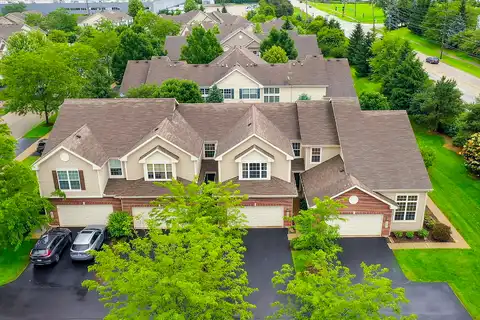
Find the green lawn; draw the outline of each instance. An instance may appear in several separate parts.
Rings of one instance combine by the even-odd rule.
[[[445,49],[444,51],[444,55],[441,61],[444,63],[463,71],[471,74],[477,77],[480,77],[480,59],[473,58],[462,52]],[[440,56],[440,46],[439,44],[428,40],[420,36],[413,34],[408,28],[403,28],[388,32],[393,34],[410,41],[413,49],[429,56]]]
[[[29,253],[31,249],[35,243],[35,240],[31,240],[29,241],[25,241],[17,251],[5,250],[0,250],[0,285],[3,285],[16,279],[20,275],[27,265],[29,260]]]
[[[381,83],[372,82],[367,78],[365,77],[361,78],[357,78],[355,69],[351,66],[351,72],[354,83],[354,86],[358,95],[359,95],[364,91],[373,91],[380,92]]]
[[[49,118],[49,125],[46,125],[45,121],[34,127],[24,135],[24,138],[40,138],[42,137],[51,131],[56,120],[57,115],[55,114]]]
[[[384,13],[382,9],[374,6],[372,12],[372,5],[367,3],[356,3],[356,13],[355,10],[355,3],[349,3],[345,4],[345,10],[343,13],[342,10],[344,4],[340,3],[323,3],[309,2],[309,5],[323,11],[336,16],[343,20],[354,22],[369,23],[373,23],[373,19],[375,16],[375,23],[383,23],[385,19]]]
[[[480,319],[480,185],[480,180],[471,178],[465,170],[462,157],[443,147],[444,139],[440,136],[428,134],[423,128],[415,126],[415,131],[418,141],[434,148],[436,155],[436,162],[429,172],[434,191],[429,194],[432,199],[460,232],[472,248],[471,250],[448,249],[438,250],[396,250],[395,255],[400,264],[403,271],[410,280],[431,282],[442,281],[448,282],[467,309],[474,318]]]
[[[27,166],[31,166],[39,157],[40,156],[30,156],[26,158],[22,161],[22,162],[26,164]]]

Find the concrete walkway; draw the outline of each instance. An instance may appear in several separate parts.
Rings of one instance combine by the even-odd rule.
[[[427,206],[438,220],[440,222],[451,227],[452,233],[451,235],[454,241],[449,243],[434,242],[402,243],[389,243],[388,245],[392,250],[401,249],[470,249],[470,247],[466,241],[450,222],[448,219],[441,211],[431,199],[427,195]]]

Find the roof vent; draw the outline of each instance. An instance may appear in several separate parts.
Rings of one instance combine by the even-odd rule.
[[[346,169],[342,168],[338,171],[343,172],[345,172],[345,170]]]
[[[149,62],[150,61],[146,60],[143,62],[148,64]]]
[[[273,62],[271,65],[272,66],[274,66]]]
[[[247,127],[248,126],[249,128],[252,124],[253,123],[248,123]]]
[[[255,66],[257,66],[257,63],[252,64]]]
[[[301,62],[300,65],[303,66],[303,62]]]
[[[81,137],[81,135],[78,134],[74,136],[77,138],[78,139],[82,138]]]
[[[297,63],[293,62],[292,65],[295,66],[296,64]]]
[[[317,55],[313,55],[314,58],[317,58]]]
[[[135,63],[139,63],[141,61],[136,60]]]

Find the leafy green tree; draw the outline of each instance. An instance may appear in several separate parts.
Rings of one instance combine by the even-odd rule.
[[[273,5],[269,3],[268,4],[266,0],[260,0],[259,2],[259,6],[257,10],[257,14],[263,15],[267,17],[269,16],[273,17],[277,16],[276,13],[276,7]]]
[[[48,34],[48,39],[53,42],[58,43],[67,43],[69,38],[69,34],[64,31],[60,30],[51,30]]]
[[[463,156],[465,161],[465,165],[468,170],[475,175],[480,176],[480,133],[474,133],[468,140],[465,145],[463,149]]]
[[[14,55],[20,52],[33,52],[45,46],[50,42],[45,35],[41,32],[37,30],[33,30],[27,33],[22,32],[18,32],[13,34],[8,38],[7,43],[7,55]]]
[[[454,121],[459,114],[463,111],[464,105],[461,98],[462,94],[456,85],[456,81],[452,79],[448,79],[444,76],[439,80],[437,81],[430,92],[428,97],[420,107],[420,110],[424,116],[424,120],[431,130],[440,131]]]
[[[49,220],[47,215],[41,215],[40,212],[47,212],[52,209],[51,203],[46,199],[40,196],[36,177],[34,172],[24,164],[15,160],[16,139],[11,136],[10,131],[7,125],[0,121],[0,166],[0,249],[9,248],[17,249],[23,241],[29,238],[33,231],[47,225]]]
[[[304,101],[311,100],[311,96],[305,93],[301,93],[303,94],[300,94],[297,100]]]
[[[292,16],[294,11],[293,5],[287,0],[267,0],[267,3],[275,8],[275,14],[277,18],[280,18],[284,16],[287,17]]]
[[[180,30],[180,25],[170,20],[162,18],[150,11],[140,11],[137,15],[134,22],[136,26],[140,26],[144,31],[145,29],[148,34],[161,40],[162,44],[163,44],[167,36],[173,36],[178,34]]]
[[[459,130],[454,139],[453,140],[454,145],[459,146],[463,146],[471,135],[477,132],[480,132],[480,98],[477,98],[475,103],[470,104],[466,106],[466,111],[460,116],[459,121]]]
[[[280,285],[285,289],[278,290],[279,295],[286,296],[286,303],[277,301],[272,305],[278,308],[271,318],[278,319],[288,318],[296,320],[319,319],[387,319],[400,317],[401,319],[415,319],[414,315],[405,317],[401,317],[401,305],[408,303],[404,288],[392,288],[392,280],[383,276],[389,270],[378,265],[367,266],[363,261],[360,266],[363,270],[363,281],[356,283],[352,282],[355,277],[347,267],[343,266],[333,257],[320,250],[314,254],[308,270],[297,273],[291,265],[283,265],[281,271],[275,271],[272,283],[276,286]],[[385,310],[393,311],[397,316],[389,317],[384,314]]]
[[[223,49],[218,40],[212,29],[207,31],[201,26],[197,26],[192,29],[191,34],[187,36],[186,40],[187,44],[181,48],[181,60],[186,60],[190,64],[208,64],[223,53]]]
[[[372,70],[372,76],[373,80],[377,81],[382,82],[385,77],[390,74],[395,67],[399,64],[406,54],[405,52],[403,56],[399,57],[400,48],[403,48],[404,52],[411,51],[405,45],[406,41],[401,38],[387,34],[381,39],[377,40],[373,43],[372,48],[373,57],[370,61],[370,65]]]
[[[132,18],[136,18],[137,14],[141,11],[144,11],[145,9],[141,0],[129,0],[128,7],[128,13]]]
[[[388,100],[385,96],[378,92],[370,91],[364,91],[360,94],[359,99],[360,105],[362,110],[386,110],[390,109],[389,105]]]
[[[298,54],[297,50],[295,46],[294,42],[289,35],[286,30],[282,30],[278,31],[276,28],[272,28],[268,36],[262,42],[260,46],[261,55],[263,56],[271,47],[276,46],[281,47],[286,53],[289,60],[294,60],[297,58]]]
[[[322,51],[325,56],[331,56],[339,58],[341,57],[345,57],[346,53],[346,48],[348,40],[345,36],[343,30],[335,28],[322,28],[317,34],[317,40],[318,44]]]
[[[263,33],[262,27],[261,27],[260,23],[257,22],[256,24],[255,22],[254,33],[258,34]]]
[[[372,49],[372,45],[375,40],[375,34],[371,32],[367,32],[362,42],[360,47],[359,47],[354,59],[356,64],[355,68],[357,73],[356,73],[358,77],[366,77],[370,75],[371,71],[370,60],[372,59],[373,55]]]
[[[178,102],[183,103],[198,103],[205,102],[201,95],[199,86],[196,82],[189,80],[172,79],[168,79],[162,83],[159,89],[159,93],[160,97],[165,98],[175,98]]]
[[[288,58],[286,52],[280,47],[275,45],[271,47],[262,55],[263,60],[264,60],[269,63],[284,63],[288,62]]]
[[[195,0],[186,0],[184,6],[184,11],[187,12],[191,11],[199,9],[198,8],[198,6]]]
[[[46,15],[42,22],[41,27],[46,30],[50,31],[51,30],[61,30],[67,32],[74,32],[77,27],[77,16],[69,13],[67,9],[63,8],[59,8]]]
[[[317,35],[317,34],[321,29],[325,27],[325,20],[323,19],[315,19],[309,24],[308,25],[307,30],[307,34],[313,34]]]
[[[20,114],[24,114],[31,112],[45,115],[46,123],[49,124],[49,114],[58,111],[59,107],[63,102],[65,98],[76,97],[80,92],[85,80],[78,72],[75,65],[72,65],[72,60],[65,58],[65,54],[54,50],[44,50],[33,52],[23,52],[10,56],[5,57],[1,62],[1,68],[4,82],[6,87],[2,94],[2,99],[6,101],[7,110]]]
[[[224,101],[224,99],[222,91],[218,88],[216,84],[209,89],[209,91],[208,95],[205,100],[208,103],[223,103]]]
[[[417,35],[422,35],[424,30],[422,27],[424,20],[425,16],[427,13],[432,1],[430,0],[417,0],[412,2],[412,8],[410,12],[410,16],[407,23],[407,28]]]
[[[37,27],[41,26],[42,23],[44,19],[43,15],[40,13],[27,13],[25,16],[25,24],[29,25],[27,26]]]
[[[87,82],[83,88],[82,98],[113,98],[117,96],[117,94],[112,88],[112,84],[115,82],[112,76],[109,72],[107,67],[101,63],[97,63],[97,66],[93,68],[88,72],[86,74]]]
[[[159,92],[160,86],[155,84],[143,84],[138,87],[132,88],[131,88],[127,91],[126,96],[128,98],[157,98],[161,97]]]
[[[427,169],[431,167],[434,163],[435,162],[436,156],[434,149],[428,146],[424,145],[420,145],[420,150],[425,166]]]
[[[151,42],[147,35],[143,33],[135,33],[130,27],[120,34],[119,45],[115,50],[112,57],[112,72],[115,80],[121,82],[128,60],[138,60],[149,59],[156,53]]]
[[[401,109],[405,110],[409,108],[411,104],[413,96],[423,88],[428,77],[423,69],[422,64],[411,49],[409,43],[405,42],[398,50],[396,57],[397,64],[383,79],[381,91],[388,98],[392,109],[401,110]]]
[[[85,44],[95,49],[98,53],[103,63],[108,67],[109,73],[111,73],[110,68],[111,68],[112,60],[114,54],[120,43],[120,38],[113,26],[110,22],[106,22],[97,26],[97,28],[89,28],[87,27],[82,30],[77,42]]]
[[[1,10],[3,15],[7,15],[9,13],[18,12],[22,12],[26,11],[26,4],[22,2],[18,2],[20,3],[13,3],[5,5]]]
[[[293,30],[294,27],[289,18],[287,17],[284,24],[283,24],[281,28],[284,30]]]
[[[339,209],[345,207],[341,203],[325,196],[324,200],[314,199],[313,207],[306,210],[301,210],[298,215],[293,216],[291,219],[294,223],[294,227],[299,236],[292,241],[293,248],[296,250],[322,250],[328,254],[335,254],[341,250],[337,243],[339,236],[339,227],[331,223],[339,220]]]
[[[364,43],[365,35],[363,31],[363,29],[360,23],[357,23],[349,39],[349,43],[347,49],[347,56],[350,63],[350,65],[355,66],[358,64],[357,60],[357,56],[358,52],[362,47]]]

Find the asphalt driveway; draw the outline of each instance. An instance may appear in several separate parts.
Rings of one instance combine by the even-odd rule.
[[[344,252],[338,256],[343,264],[350,268],[351,272],[357,275],[362,275],[360,264],[362,261],[368,264],[380,264],[390,270],[385,276],[392,279],[394,287],[401,287],[405,288],[407,297],[411,302],[402,308],[403,314],[416,314],[419,320],[433,320],[448,319],[463,320],[472,319],[447,283],[429,283],[411,282],[405,277],[394,256],[393,252],[388,246],[385,239],[381,238],[344,238],[339,240]]]

